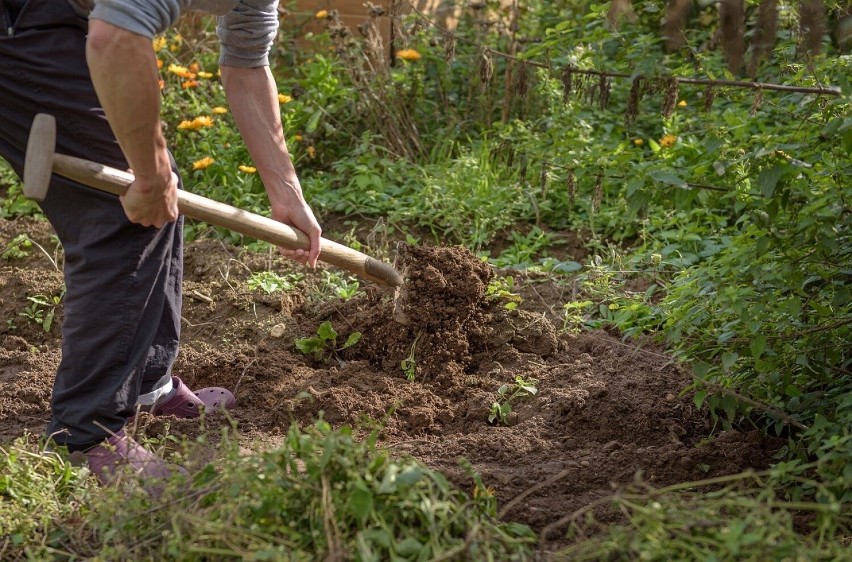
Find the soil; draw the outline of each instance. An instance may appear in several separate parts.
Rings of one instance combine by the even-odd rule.
[[[463,247],[398,245],[394,257],[407,282],[398,293],[363,281],[357,295],[345,301],[321,290],[324,271],[308,272],[297,290],[270,294],[248,288],[245,281],[253,270],[294,271],[294,266],[270,254],[254,254],[210,239],[191,242],[186,247],[182,349],[174,371],[192,387],[223,386],[233,389],[238,403],[232,414],[245,449],[275,447],[294,421],[306,426],[321,416],[332,424],[369,427],[382,423],[381,444],[401,455],[412,455],[470,492],[473,482],[457,461],[465,457],[496,495],[504,518],[550,532],[540,547],[545,552],[565,543],[561,518],[613,492],[614,487],[638,482],[658,486],[766,467],[781,444],[757,431],[720,431],[705,411],[696,409],[690,393],[682,393],[690,378],[673,359],[651,343],[640,344],[603,331],[570,335],[562,333],[559,312],[571,295],[567,285],[517,276],[515,289],[524,299],[515,311],[506,309],[505,301],[485,295],[493,270]],[[0,445],[27,433],[40,434],[48,420],[51,386],[60,355],[61,304],[48,331],[22,314],[31,295],[58,295],[62,289],[61,255],[48,224],[34,219],[0,220],[0,252],[21,232],[39,244],[28,248],[29,256],[0,261]],[[354,331],[362,332],[361,340],[351,348],[316,359],[298,352],[293,340],[315,335],[318,326],[328,319],[338,332],[338,346]],[[538,394],[515,398],[505,424],[488,420],[500,386],[513,384],[518,376],[533,382]],[[156,418],[142,414],[136,431],[153,436],[167,431],[192,437],[200,433],[198,421]],[[604,522],[618,518],[604,507],[596,513]],[[208,419],[208,428],[228,421]]]

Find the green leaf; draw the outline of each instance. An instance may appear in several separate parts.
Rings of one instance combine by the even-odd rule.
[[[317,331],[318,336],[323,340],[328,341],[333,341],[337,338],[337,333],[334,329],[330,321],[324,321],[319,327]]]
[[[323,349],[323,341],[316,337],[312,337],[300,339],[295,341],[296,346],[302,353],[306,354],[310,354],[314,353]]]
[[[352,332],[349,336],[344,344],[341,349],[346,349],[354,345],[360,341],[362,335],[361,332]]]
[[[364,483],[359,483],[351,493],[349,499],[349,504],[352,514],[363,523],[366,521],[373,509],[374,505],[373,495]]]
[[[693,372],[695,377],[699,379],[705,379],[710,371],[710,364],[702,361],[697,361],[693,366]]]
[[[404,468],[396,480],[400,485],[409,487],[415,484],[423,477],[424,473],[423,469],[415,465]]]
[[[764,351],[766,346],[766,337],[762,334],[757,334],[752,340],[750,344],[750,349],[752,358],[756,360],[760,358]]]
[[[785,388],[784,391],[787,396],[794,397],[798,397],[802,396],[800,391],[797,387],[792,384],[788,384]]]
[[[668,169],[655,170],[650,173],[651,177],[659,182],[680,187],[686,187],[686,183],[684,181],[677,173],[674,169],[666,168]]]
[[[660,145],[654,140],[652,139],[648,139],[648,142],[649,146],[654,153],[658,153],[661,149]]]
[[[739,356],[736,352],[727,352],[723,353],[721,358],[722,364],[725,369],[730,369],[736,362]]]
[[[396,550],[397,554],[407,557],[419,554],[422,550],[424,545],[414,537],[408,537],[396,544]]]
[[[316,129],[323,112],[322,113],[322,109],[317,109],[311,116],[308,121],[304,130],[308,133],[313,133]]]
[[[696,407],[700,409],[701,408],[708,393],[707,390],[701,390],[696,392],[694,396],[693,401]]]
[[[783,173],[783,168],[781,164],[776,164],[771,167],[765,169],[760,172],[757,178],[757,182],[759,186],[762,195],[767,198],[771,198],[774,194],[778,183]]]

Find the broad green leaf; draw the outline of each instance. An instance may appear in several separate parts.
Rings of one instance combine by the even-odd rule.
[[[752,358],[756,360],[760,358],[764,351],[766,346],[766,337],[762,334],[755,335],[750,344],[750,349]]]
[[[318,336],[324,340],[328,341],[332,341],[336,339],[337,333],[334,329],[330,321],[324,321],[319,327],[317,331]]]
[[[783,173],[783,168],[781,164],[776,164],[771,167],[762,170],[758,176],[757,181],[762,195],[767,198],[773,197],[778,183]]]
[[[709,372],[710,368],[710,364],[702,361],[697,361],[693,366],[693,372],[695,377],[699,379],[705,379]]]
[[[789,384],[785,387],[784,391],[787,396],[794,397],[801,397],[801,392],[794,384]]]
[[[311,116],[308,121],[304,130],[308,133],[313,133],[316,129],[318,125],[323,112],[322,109],[317,109]]]
[[[349,336],[341,349],[346,349],[354,345],[360,341],[361,337],[361,332],[352,332]]]
[[[351,493],[349,499],[349,503],[350,509],[354,516],[363,522],[368,518],[373,509],[374,505],[373,496],[370,490],[363,483],[359,483]]]

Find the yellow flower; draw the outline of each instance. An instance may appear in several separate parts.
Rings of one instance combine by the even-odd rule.
[[[183,42],[182,35],[176,34],[173,38],[170,46],[169,47],[170,52],[176,52],[181,46]]]
[[[157,52],[165,48],[167,44],[166,38],[163,36],[157,36],[152,40],[153,50]]]
[[[303,140],[303,136],[301,134],[297,134],[293,137],[296,142],[300,142]]]
[[[197,74],[199,78],[209,79],[213,77],[213,74],[209,72],[204,72],[202,71]]]
[[[185,67],[173,64],[168,67],[167,71],[182,78],[191,80],[195,78],[195,74]]]
[[[217,107],[213,107],[212,110],[211,110],[213,114],[219,114],[219,115],[228,113],[228,109],[224,107],[218,106]]]
[[[643,146],[644,144],[644,140],[640,138],[637,138],[633,140],[633,144],[637,146]]]
[[[279,94],[278,97],[279,103],[284,104],[289,103],[292,99],[292,97],[288,95],[284,94]]]
[[[678,137],[674,135],[666,135],[660,139],[659,143],[661,147],[670,147],[674,145]]]
[[[208,156],[194,162],[193,165],[193,170],[201,170],[205,169],[214,163],[215,161],[213,158]]]
[[[684,100],[680,100],[677,106],[683,108],[683,107],[687,107],[688,103]]]
[[[238,167],[240,171],[241,171],[248,174],[252,174],[256,173],[256,168],[252,166],[242,165]]]
[[[211,117],[205,116],[199,116],[192,120],[184,120],[178,125],[178,129],[183,130],[198,130],[204,127],[209,127],[213,125],[213,121]]]
[[[320,10],[316,12],[315,17],[318,19],[326,19],[328,16],[328,11],[326,10]]]
[[[419,52],[413,49],[402,49],[396,53],[396,57],[403,60],[410,61],[421,60],[422,56]]]
[[[316,151],[315,147],[311,146],[310,146],[306,149],[309,157],[313,159],[315,157]]]

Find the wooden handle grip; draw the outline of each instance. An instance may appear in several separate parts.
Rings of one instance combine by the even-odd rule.
[[[310,245],[309,238],[303,232],[269,218],[242,210],[183,190],[178,190],[178,210],[186,216],[282,247],[290,249],[308,249]],[[123,195],[135,179],[132,174],[86,160],[55,153],[53,163],[53,172],[88,186],[117,195]],[[390,265],[345,246],[323,238],[321,242],[320,260],[370,280],[393,286],[401,286],[403,282],[402,276]]]

